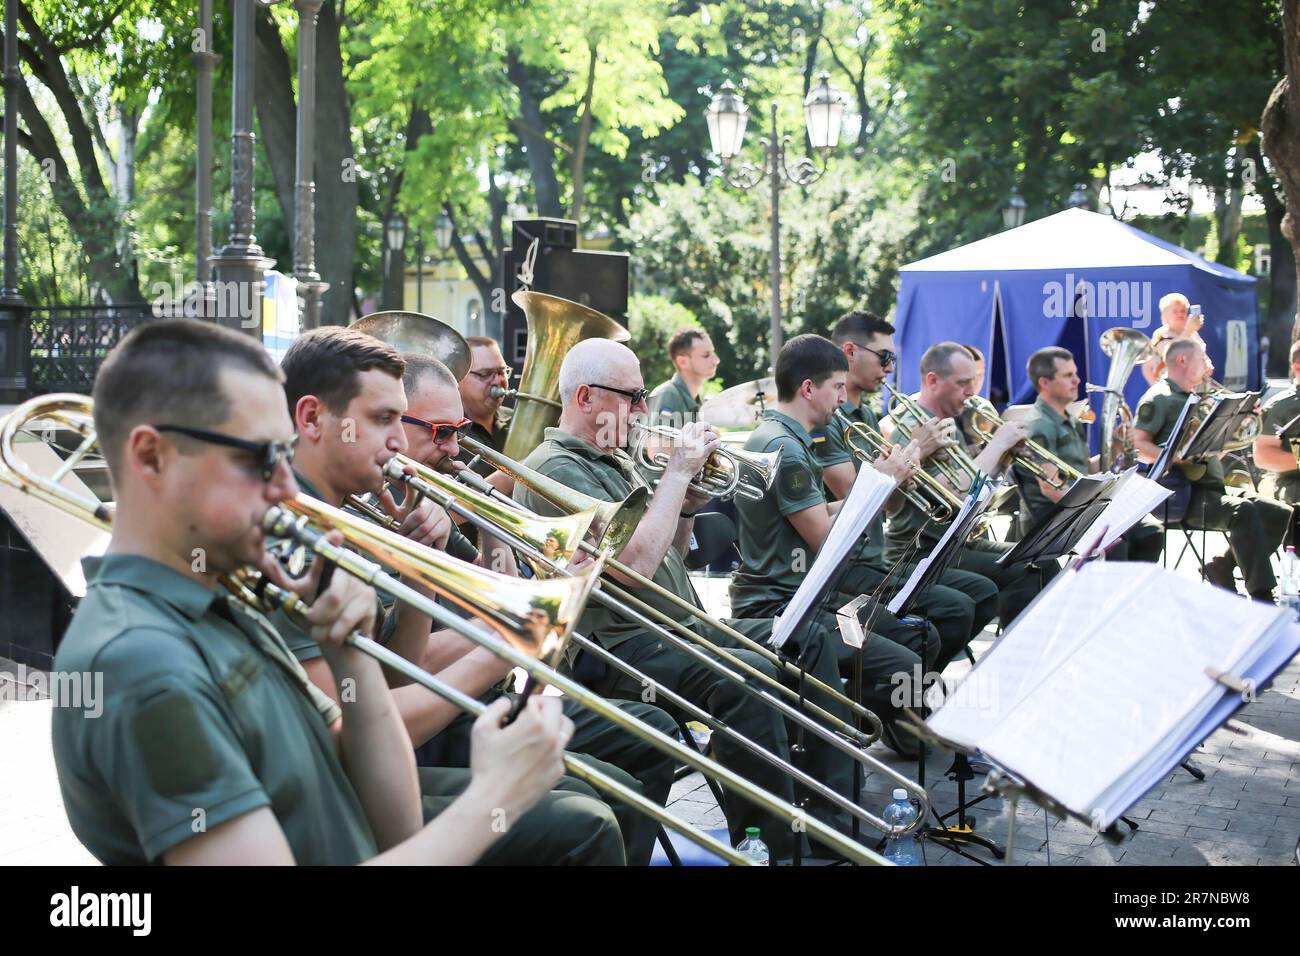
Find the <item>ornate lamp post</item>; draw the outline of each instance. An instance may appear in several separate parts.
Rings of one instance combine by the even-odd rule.
[[[784,182],[799,186],[811,185],[824,175],[830,153],[838,144],[844,101],[843,95],[829,85],[829,75],[823,72],[804,103],[805,123],[808,139],[816,158],[801,157],[790,167],[785,158],[792,137],[780,133],[777,120],[777,107],[774,102],[770,108],[771,123],[770,134],[759,139],[765,153],[762,165],[745,162],[733,167],[732,161],[740,152],[748,119],[748,108],[731,83],[726,81],[705,112],[713,151],[723,160],[723,179],[733,187],[749,190],[768,178],[771,190],[770,237],[770,342],[772,368],[783,343],[780,296],[781,277],[779,199]]]
[[[423,291],[423,270],[425,247],[422,228],[417,228],[413,244],[416,260],[417,284],[417,312],[423,313],[422,297]]]
[[[1020,192],[1018,187],[1013,186],[1007,205],[1002,210],[1003,225],[1008,229],[1017,228],[1024,223],[1027,208],[1027,204]]]
[[[18,89],[23,82],[19,66],[17,43],[18,0],[5,0],[4,73],[4,173],[3,228],[3,286],[0,290],[0,401],[15,402],[22,398],[26,388],[26,366],[24,325],[26,320],[26,306],[18,287],[17,183]]]
[[[298,104],[296,121],[295,208],[294,237],[294,273],[301,305],[301,325],[304,331],[320,325],[320,298],[330,285],[321,281],[316,268],[314,237],[314,159],[316,47],[316,24],[322,0],[293,0],[299,16],[298,47]]]
[[[402,309],[404,305],[404,281],[403,254],[406,232],[406,221],[400,212],[394,211],[385,223],[385,268],[384,272],[387,289],[384,305],[386,309]]]

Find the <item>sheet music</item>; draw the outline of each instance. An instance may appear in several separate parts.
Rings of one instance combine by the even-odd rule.
[[[1089,535],[1094,529],[1107,528],[1100,547],[1107,548],[1172,494],[1172,490],[1138,474],[1135,467],[1125,472],[1119,479],[1120,483],[1114,492],[1110,503],[1089,528]]]
[[[1199,404],[1199,396],[1191,393],[1186,401],[1171,433],[1156,461],[1149,470],[1148,477],[1153,481],[1158,481],[1167,471],[1170,465],[1175,447],[1182,443],[1182,431],[1191,409]]]
[[[819,602],[829,577],[843,562],[862,537],[863,533],[882,508],[896,487],[894,480],[869,466],[860,468],[850,493],[835,518],[827,537],[814,562],[785,610],[777,617],[770,641],[771,645],[778,648],[784,644],[805,614]]]
[[[991,483],[985,482],[976,498],[968,495],[961,508],[949,523],[942,537],[928,555],[920,560],[904,585],[895,595],[887,607],[889,611],[896,614],[909,598],[933,560],[933,555],[942,553],[952,535],[960,528],[964,528],[964,521],[973,508],[985,506],[992,493]]]
[[[1094,624],[1055,669],[1039,668],[1043,678],[1018,700],[979,744],[983,752],[1085,817],[1100,813],[1103,826],[1116,810],[1106,802],[1185,739],[1217,702],[1219,685],[1204,674],[1207,665],[1233,674],[1254,663],[1267,647],[1264,637],[1275,632],[1284,614],[1276,608],[1245,601],[1156,567],[1148,569],[1138,600],[1126,599],[1120,617]],[[1095,601],[1106,600],[1104,592],[1132,572],[1133,564],[1091,564],[1062,585],[1067,592],[1080,588]]]

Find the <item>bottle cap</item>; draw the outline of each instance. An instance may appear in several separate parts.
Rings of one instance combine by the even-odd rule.
[[[893,800],[907,800],[907,791],[902,788],[895,788],[893,792]]]
[[[757,839],[760,834],[760,828],[756,827],[746,827],[745,832],[747,837]]]

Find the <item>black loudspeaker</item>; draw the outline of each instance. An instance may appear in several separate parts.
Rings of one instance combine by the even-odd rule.
[[[522,311],[510,298],[521,286],[520,271],[533,240],[538,240],[538,248],[533,267],[533,290],[573,300],[605,314],[625,325],[629,285],[630,256],[626,253],[576,249],[577,224],[573,221],[555,219],[515,220],[512,225],[512,245],[504,250],[502,275],[505,283],[506,305],[501,346],[506,363],[521,371],[527,348],[527,325]]]

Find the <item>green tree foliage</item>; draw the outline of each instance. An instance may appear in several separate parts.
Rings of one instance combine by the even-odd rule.
[[[631,339],[627,344],[638,356],[644,381],[650,389],[672,377],[674,370],[668,351],[668,342],[676,332],[686,328],[704,328],[694,314],[682,305],[660,295],[633,294],[629,297],[627,318]]]

